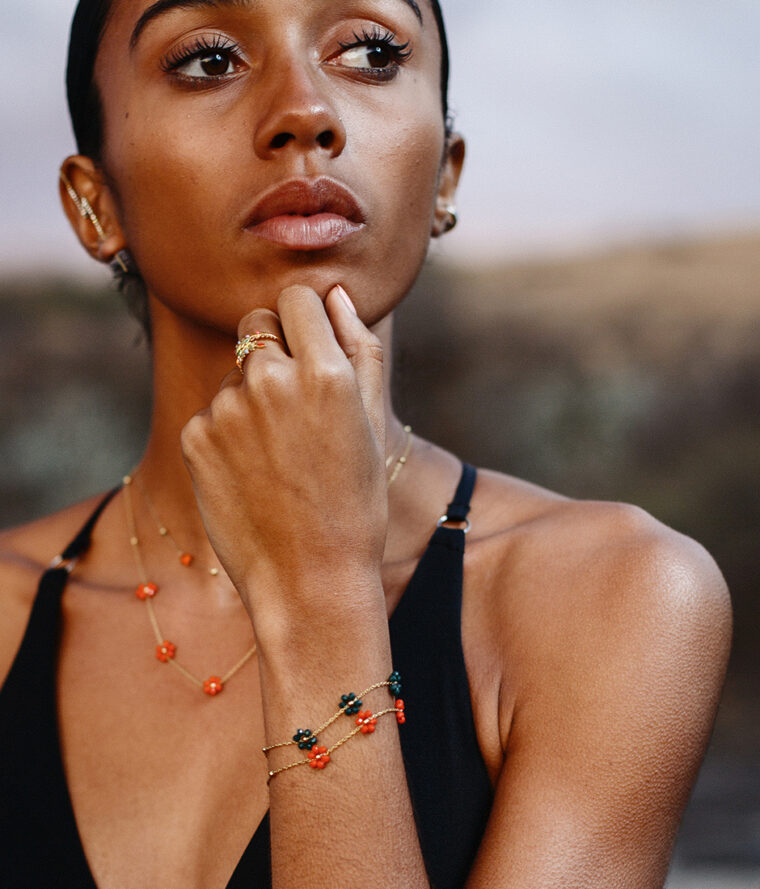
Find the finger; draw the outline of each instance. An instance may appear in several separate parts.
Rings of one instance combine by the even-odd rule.
[[[261,365],[264,359],[260,352],[269,351],[268,360],[283,360],[289,358],[287,343],[279,317],[269,309],[257,308],[250,312],[242,318],[238,326],[239,342],[236,350],[237,364],[238,371],[245,377],[250,380],[247,369],[253,366],[252,356],[257,355],[257,364]],[[238,350],[245,341],[247,348],[247,353],[240,354]],[[261,338],[256,340],[256,334],[266,334]],[[253,341],[246,341],[246,337],[253,337]],[[225,378],[226,385],[230,385],[231,381]],[[276,338],[277,342],[272,341],[272,337]]]
[[[385,417],[383,395],[384,382],[383,365],[383,348],[380,341],[363,323],[358,317],[352,302],[343,288],[339,284],[327,294],[325,306],[336,340],[353,367],[361,394],[365,409],[380,443],[384,443]]]
[[[242,378],[241,374],[237,367],[233,370],[230,370],[221,381],[219,388],[220,391],[231,386],[239,386],[241,382]]]
[[[241,339],[247,335],[253,334],[258,331],[271,334],[280,338],[283,350],[287,353],[287,341],[278,315],[269,309],[257,308],[246,314],[241,320],[238,326],[238,338]]]
[[[322,300],[312,288],[306,286],[294,285],[283,290],[278,299],[277,306],[281,323],[286,333],[291,353],[295,358],[310,361],[325,367],[330,361],[343,361],[343,354],[337,343]]]

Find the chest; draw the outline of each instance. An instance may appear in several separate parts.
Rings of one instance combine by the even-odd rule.
[[[150,629],[131,608],[122,613],[120,605],[103,613],[73,595],[68,602],[58,666],[57,691],[61,751],[69,793],[83,847],[96,884],[102,889],[159,886],[169,889],[191,886],[223,889],[268,807],[262,714],[255,658],[226,685],[223,693],[211,699],[174,669],[157,661]],[[186,659],[203,676],[203,661],[209,658],[207,671],[222,672],[235,655],[210,632],[205,652],[188,637]],[[247,647],[242,637],[231,648]]]

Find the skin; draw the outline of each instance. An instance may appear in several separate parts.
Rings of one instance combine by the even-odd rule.
[[[259,654],[212,703],[156,664],[145,616],[132,594],[136,580],[121,496],[104,511],[90,552],[67,584],[59,665],[59,718],[68,784],[88,861],[99,887],[224,887],[265,810],[271,808],[274,887],[355,886],[372,873],[386,886],[427,887],[394,724],[386,722],[367,744],[348,744],[324,781],[299,768],[267,784],[263,748],[333,711],[336,690],[370,685],[391,671],[387,624],[459,476],[455,457],[418,438],[400,480],[386,493],[384,458],[403,441],[386,386],[392,311],[416,277],[431,235],[441,235],[464,157],[461,139],[445,143],[438,82],[440,51],[430,9],[422,4],[423,25],[402,0],[260,1],[257,5],[175,10],[149,23],[132,53],[128,41],[146,0],[120,0],[108,25],[96,71],[106,113],[103,169],[78,156],[63,167],[79,193],[88,197],[108,234],[102,243],[64,195],[64,206],[86,250],[103,261],[128,245],[148,283],[154,340],[154,416],[139,476],[175,536],[205,565],[222,564],[220,578],[179,567],[156,534],[142,534],[144,555],[161,585],[160,619],[182,643],[184,662],[199,675],[232,663],[256,640]],[[572,501],[507,476],[482,471],[475,491],[463,589],[462,637],[479,743],[496,793],[494,809],[467,888],[662,886],[676,828],[713,722],[730,642],[730,609],[723,579],[705,550],[631,506]],[[355,191],[367,216],[363,231],[331,250],[298,254],[252,238],[243,225],[259,194],[289,177],[329,174]],[[7,674],[24,631],[39,574],[92,510],[94,500],[2,536],[0,678]],[[231,79],[207,89],[188,89],[161,69],[160,59],[190,33],[229,34],[246,53]],[[367,21],[390,28],[415,51],[393,80],[376,84],[348,69],[338,47]],[[229,370],[235,337],[260,328],[285,340],[249,357],[244,376]],[[146,506],[135,496],[138,524],[150,528]],[[350,294],[357,316],[335,288],[338,283]],[[361,861],[344,855],[347,848],[361,848]]]

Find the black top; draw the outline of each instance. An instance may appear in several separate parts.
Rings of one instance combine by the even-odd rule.
[[[433,889],[462,889],[484,830],[492,802],[492,790],[476,737],[461,639],[462,573],[465,531],[442,526],[435,531],[389,623],[394,668],[402,674],[407,721],[400,729],[401,744],[422,852]],[[0,883],[4,889],[95,888],[78,833],[62,763],[56,704],[56,673],[61,620],[61,599],[73,560],[89,549],[92,530],[111,493],[63,553],[65,563],[43,574],[22,643],[0,695]],[[264,816],[227,885],[227,889],[265,889],[270,886],[269,815]],[[463,523],[467,517],[476,471],[465,464],[458,490],[446,513],[450,522]]]

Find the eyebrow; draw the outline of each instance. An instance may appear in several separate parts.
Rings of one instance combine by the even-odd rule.
[[[246,6],[250,5],[250,0],[158,0],[145,10],[138,20],[133,30],[130,40],[130,49],[134,50],[144,29],[148,24],[159,16],[174,9],[184,9],[208,7],[233,6]],[[411,9],[422,24],[422,13],[416,0],[400,0]]]

